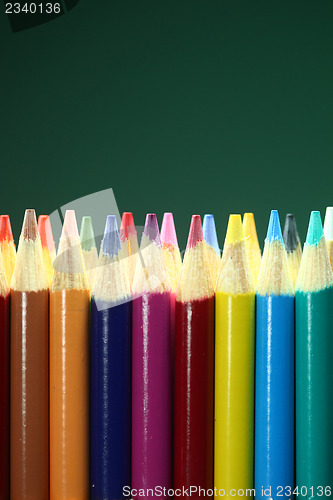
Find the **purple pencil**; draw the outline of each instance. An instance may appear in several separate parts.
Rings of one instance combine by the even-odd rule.
[[[159,498],[157,487],[170,488],[171,484],[171,364],[170,341],[170,289],[163,262],[162,248],[155,214],[148,214],[141,242],[140,251],[133,284],[133,290],[134,298],[133,302],[132,353],[132,489],[153,489],[153,492],[144,494],[150,498]]]

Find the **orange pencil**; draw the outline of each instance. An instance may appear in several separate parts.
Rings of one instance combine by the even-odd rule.
[[[9,215],[1,215],[0,220],[0,247],[3,259],[7,281],[9,285],[11,281],[16,259],[16,251],[13,237]]]
[[[54,262],[54,272],[50,296],[50,500],[88,500],[89,496],[89,331],[90,290],[87,276],[85,271],[78,230],[74,211],[69,209],[66,213],[57,256]]]

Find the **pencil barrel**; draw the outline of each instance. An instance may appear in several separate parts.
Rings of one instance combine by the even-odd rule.
[[[154,488],[158,486],[170,488],[171,484],[171,362],[170,351],[171,347],[170,328],[170,293],[146,293],[133,300],[132,358],[132,488]]]
[[[176,301],[175,366],[175,399],[174,422],[174,487],[178,488],[194,486],[209,489],[213,487],[213,451],[214,405],[214,297],[188,302]]]
[[[257,498],[267,498],[267,490],[271,492],[270,496],[275,499],[279,498],[279,487],[283,489],[284,494],[290,486],[292,492],[294,485],[294,306],[294,296],[265,296],[257,295],[256,312],[256,371],[255,414],[255,486]]]
[[[48,401],[49,388],[48,381],[48,357],[49,341],[48,334],[49,294],[48,289],[36,292],[22,292],[11,290],[11,383],[10,396],[11,400],[10,411],[10,477],[11,500],[47,500],[49,493],[49,460]]]
[[[9,295],[4,296],[0,296],[0,399],[1,403],[0,408],[0,500],[7,500],[9,496]]]
[[[89,496],[89,349],[89,315],[90,293],[87,289],[80,290],[73,289],[52,292],[50,296],[50,500],[68,500],[74,498],[82,500],[88,500]]]
[[[333,299],[333,287],[316,292],[308,293],[296,292],[296,479],[298,487],[307,487],[306,498],[318,498],[323,495],[321,488],[333,487],[333,374],[332,364],[333,354],[333,317],[332,313]]]
[[[90,485],[91,500],[106,499],[123,499],[123,487],[131,485],[131,300],[119,305],[97,302],[93,297],[91,305],[91,366],[90,391],[91,411],[90,434],[90,455],[91,459],[90,468]]]
[[[214,485],[218,490],[225,490],[225,495],[229,495],[231,490],[248,489],[253,489],[254,420],[254,352],[255,326],[255,294],[241,294],[234,296],[224,293],[216,292],[215,329],[215,442]]]

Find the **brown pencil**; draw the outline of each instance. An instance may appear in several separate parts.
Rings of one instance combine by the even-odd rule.
[[[34,210],[26,210],[15,266],[11,283],[11,382],[10,395],[11,400],[10,411],[10,478],[11,500],[47,500],[49,491],[48,426],[48,302],[49,298],[48,279],[44,263],[41,244]]]

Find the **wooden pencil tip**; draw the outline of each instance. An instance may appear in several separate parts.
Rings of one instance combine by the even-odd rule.
[[[92,222],[92,218],[89,216],[84,216],[83,218],[82,216],[80,235],[81,246],[82,250],[86,251],[90,251],[94,248],[96,248],[95,238],[93,228]]]
[[[121,225],[121,230],[125,235],[127,239],[130,235],[135,235],[136,233],[135,225],[134,224],[134,220],[132,212],[124,212],[122,216]]]
[[[1,215],[0,220],[0,241],[8,240],[9,241],[13,241],[13,237],[10,219],[9,215]]]
[[[120,240],[118,232],[117,220],[115,215],[108,215],[106,221],[104,233],[101,247],[102,253],[111,257],[116,256],[119,252],[121,248]]]
[[[267,234],[266,238],[267,242],[272,243],[277,240],[284,246],[282,235],[282,232],[280,222],[279,215],[277,210],[272,210],[271,212]]]
[[[324,223],[324,232],[326,241],[332,241],[333,239],[333,207],[327,207],[326,210],[325,218]]]
[[[55,245],[52,231],[50,219],[48,215],[40,215],[38,219],[38,230],[40,235],[42,246],[49,249],[50,250],[55,250]]]
[[[297,247],[300,241],[299,238],[297,230],[296,220],[293,214],[287,214],[286,216],[283,235],[283,238],[286,250],[289,253],[293,252]]]
[[[214,216],[211,214],[206,214],[204,215],[203,224],[203,234],[205,242],[212,247],[213,247],[217,254],[220,255],[220,249],[218,241],[215,223]]]
[[[33,209],[27,209],[25,212],[21,235],[25,240],[30,240],[35,241],[38,235],[38,229],[35,210]]]
[[[324,235],[323,229],[320,212],[318,211],[312,211],[311,214],[308,229],[306,240],[306,244],[309,245],[317,245],[320,241]]]
[[[244,240],[244,234],[242,222],[240,214],[230,214],[228,224],[225,242],[232,245]]]
[[[165,212],[163,218],[161,230],[161,241],[166,244],[169,244],[173,246],[178,248],[178,244],[175,227],[174,223],[173,214],[170,212]]]
[[[155,214],[149,213],[151,214],[147,214],[145,224],[144,230],[144,234],[150,241],[154,242],[159,246],[161,246],[161,244],[159,232],[157,219],[156,214]]]
[[[63,226],[62,231],[62,237],[79,237],[79,236],[75,212],[74,210],[66,210]]]
[[[190,229],[187,244],[187,249],[193,248],[195,246],[201,241],[203,241],[203,233],[200,215],[193,215],[191,221]]]

